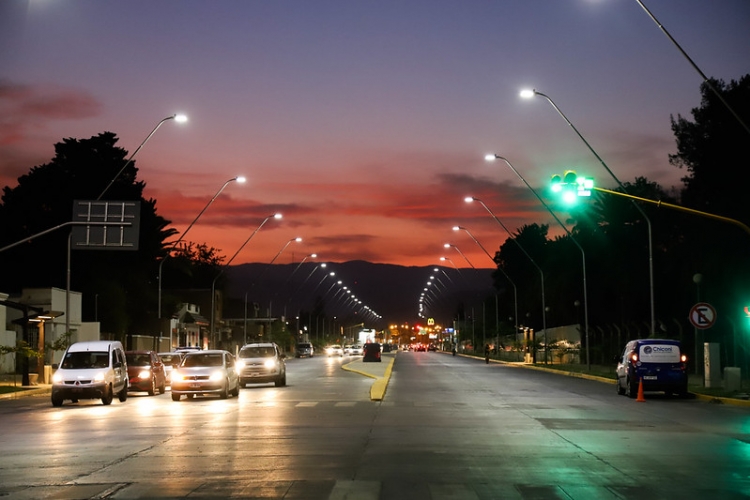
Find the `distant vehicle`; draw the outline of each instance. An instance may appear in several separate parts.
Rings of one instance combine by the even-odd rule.
[[[238,353],[238,358],[236,363],[241,387],[245,387],[249,383],[265,383],[272,382],[278,387],[286,386],[286,365],[285,360],[286,356],[278,345],[270,342],[264,343],[253,343],[243,346]]]
[[[217,395],[222,399],[226,399],[230,393],[236,397],[240,391],[239,377],[236,369],[234,356],[226,350],[205,350],[207,351],[187,352],[179,367],[173,370],[171,385],[172,401],[179,401],[182,395],[192,398],[196,395]]]
[[[636,398],[641,382],[645,391],[662,391],[669,395],[675,393],[685,397],[688,393],[687,356],[682,353],[680,342],[676,340],[660,339],[640,339],[628,342],[622,353],[617,359],[617,393],[626,395],[632,398]]]
[[[350,355],[352,354],[351,350],[353,345],[347,344],[343,347],[343,351],[344,355]]]
[[[179,365],[181,361],[184,356],[184,352],[165,352],[157,354],[161,360],[164,366],[167,379],[167,384],[171,384],[171,373],[173,369]]]
[[[51,399],[52,406],[60,407],[66,398],[76,403],[81,399],[100,399],[104,405],[110,405],[116,394],[121,402],[126,401],[128,389],[128,371],[126,358],[122,344],[117,341],[94,341],[74,343],[67,348],[63,355],[59,366],[53,365],[56,371],[52,378]]]
[[[299,358],[306,357],[310,357],[310,358],[314,356],[314,348],[312,344],[308,342],[301,342],[296,345],[295,357]]]
[[[344,354],[343,350],[341,346],[337,344],[330,346],[326,348],[326,352],[329,357],[333,356],[337,356],[342,357]]]
[[[189,352],[200,351],[201,349],[200,347],[196,346],[182,346],[174,348],[174,352]]]
[[[358,355],[358,356],[363,354],[363,345],[361,344],[355,344],[351,346],[350,350],[350,354],[353,355]]]
[[[381,362],[381,347],[379,343],[367,343],[363,345],[363,362]]]
[[[436,345],[432,344],[430,344],[427,350],[432,352],[436,352],[437,350],[437,349]]]
[[[161,394],[165,393],[167,382],[167,378],[165,368],[163,362],[154,351],[146,350],[140,351],[125,351],[128,368],[129,384],[130,382],[129,392],[146,392],[151,396],[155,395],[156,389]]]

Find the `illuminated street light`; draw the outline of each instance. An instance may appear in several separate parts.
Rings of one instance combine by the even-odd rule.
[[[535,96],[540,96],[546,99],[582,141],[585,145],[625,193],[627,191],[624,186],[611,170],[600,156],[550,97],[534,89],[521,91],[521,97],[528,98]],[[652,335],[655,333],[655,309],[654,286],[653,255],[652,226],[650,219],[638,204],[631,200],[633,205],[643,217],[647,224],[648,234],[649,270],[651,322],[650,331]]]
[[[162,280],[163,262],[171,255],[171,251],[182,240],[197,221],[222,192],[230,182],[235,182],[242,183],[246,182],[246,178],[243,176],[238,176],[226,181],[195,218],[189,225],[178,239],[172,243],[166,254],[161,260],[159,264],[158,275],[158,303],[157,307],[158,313],[158,319],[161,320],[162,316]],[[170,348],[172,347],[171,338],[171,328],[170,331]],[[159,327],[161,330],[161,321],[159,321]]]
[[[211,314],[210,331],[211,343],[213,347],[217,347],[216,345],[214,328],[215,304],[215,285],[217,280],[224,272],[234,259],[256,233],[264,226],[266,222],[272,218],[277,219],[281,219],[283,216],[279,212],[266,217],[244,242],[226,264],[223,265],[221,269],[212,282],[211,297]]]
[[[496,154],[489,154],[484,157],[488,161],[493,161],[497,159],[503,160],[516,175],[527,187],[547,210],[564,230],[581,252],[582,256],[583,289],[584,307],[584,312],[586,347],[587,369],[590,369],[590,356],[589,335],[588,312],[587,287],[586,276],[586,262],[585,253],[582,247],[565,225],[554,213],[539,195],[520,174],[507,159]],[[546,330],[545,332],[545,363],[547,354]]]
[[[447,243],[443,244],[444,248],[454,248],[466,261],[470,266],[472,269],[476,269],[474,265],[471,262],[457,246],[453,244],[449,243]]]
[[[541,290],[542,308],[543,328],[546,329],[546,316],[545,293],[545,289],[544,274],[541,268],[527,252],[504,224],[482,200],[475,197],[466,197],[463,201],[470,203],[475,201],[480,203],[493,218],[506,232],[512,241],[514,241],[519,248],[539,271],[541,278]],[[518,319],[516,316],[515,320],[516,332],[518,332]]]
[[[96,200],[100,200],[126,168],[127,166],[131,164],[135,156],[160,127],[165,122],[173,119],[178,123],[183,123],[187,121],[187,117],[183,114],[177,114],[166,117],[159,121],[155,127],[151,132],[131,155],[122,167],[96,199]]]

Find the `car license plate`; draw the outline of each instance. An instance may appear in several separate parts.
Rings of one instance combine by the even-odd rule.
[[[646,380],[657,380],[658,377],[656,376],[643,376],[643,379]]]
[[[191,384],[190,387],[192,389],[198,389],[200,388],[200,384]]]

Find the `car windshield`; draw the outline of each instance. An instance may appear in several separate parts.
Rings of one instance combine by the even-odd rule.
[[[126,353],[126,360],[128,365],[141,367],[146,366],[151,366],[151,357],[147,354],[138,354]]]
[[[195,354],[186,356],[182,363],[182,367],[208,367],[223,366],[223,357],[221,353],[213,353],[211,354]]]
[[[60,367],[64,369],[84,369],[107,368],[109,364],[109,355],[107,352],[88,351],[84,352],[68,352],[62,362]]]
[[[299,349],[306,349],[310,347],[312,345],[303,343],[302,344],[298,344],[297,347]]]
[[[181,360],[179,355],[166,354],[164,355],[159,355],[159,356],[163,363],[171,365],[172,364],[177,363]]]
[[[242,358],[275,357],[275,349],[271,346],[254,346],[252,347],[247,347],[240,350],[239,357]]]

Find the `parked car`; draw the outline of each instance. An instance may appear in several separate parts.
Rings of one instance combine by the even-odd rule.
[[[125,351],[129,381],[129,392],[147,392],[150,396],[154,395],[157,389],[161,395],[165,393],[167,382],[167,378],[165,368],[163,363],[159,357],[154,351],[144,350],[140,351]]]
[[[326,352],[329,357],[333,356],[337,356],[342,357],[344,354],[343,350],[341,346],[342,345],[335,344],[330,346],[326,347]]]
[[[314,348],[312,344],[308,342],[301,342],[296,345],[295,357],[299,358],[306,357],[314,357]]]
[[[676,340],[662,339],[640,339],[628,342],[622,353],[617,359],[617,393],[626,395],[632,398],[636,398],[639,388],[639,384],[643,383],[643,391],[663,391],[669,395],[675,393],[685,397],[688,393],[687,356],[682,353],[680,342]]]
[[[165,352],[157,354],[161,360],[164,365],[168,385],[171,384],[171,374],[172,370],[178,366],[184,356],[184,352],[174,351],[176,352]]]
[[[381,347],[379,343],[367,343],[363,345],[363,362],[381,362]]]
[[[234,357],[230,352],[222,350],[208,350],[195,352],[187,352],[180,365],[172,371],[171,390],[173,401],[179,401],[183,394],[190,398],[196,395],[217,395],[221,398],[226,399],[230,393],[236,397],[239,393],[240,385]]]
[[[241,348],[238,354],[238,358],[236,362],[240,385],[243,387],[249,383],[264,383],[273,382],[277,387],[286,386],[286,356],[278,345],[274,343],[252,343],[246,345]]]
[[[117,341],[93,341],[75,343],[69,346],[64,353],[60,364],[52,366],[56,371],[52,377],[51,400],[52,405],[56,407],[61,406],[66,398],[76,403],[81,399],[100,399],[104,405],[110,405],[115,394],[121,402],[126,401],[128,388],[128,369],[124,350],[122,344]]]
[[[362,355],[363,353],[363,348],[362,344],[355,344],[351,346],[350,350],[350,354],[353,355]]]

